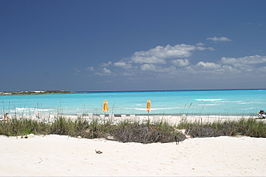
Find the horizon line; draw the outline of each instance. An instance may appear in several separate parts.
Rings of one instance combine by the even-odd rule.
[[[222,90],[220,91],[225,90],[266,90],[266,88],[246,88],[240,89],[242,88],[228,89],[224,89],[220,88],[222,89],[149,89],[151,90],[147,89],[143,89],[129,90],[95,90],[79,91],[73,91],[73,93],[77,93],[94,92],[148,92],[165,91],[211,91]]]
[[[0,91],[1,94],[1,92],[4,93],[21,92],[26,92],[43,91],[68,91],[72,93],[77,93],[94,92],[148,92],[165,91],[208,91],[231,90],[266,90],[266,88],[219,88],[217,89],[144,89],[120,90],[69,90],[57,89],[51,90],[53,89],[43,90],[31,90],[7,91]]]

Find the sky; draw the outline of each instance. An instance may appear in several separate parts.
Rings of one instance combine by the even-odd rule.
[[[69,90],[78,91],[101,90],[140,90],[233,89],[266,88],[266,0],[221,0],[217,1],[207,0],[109,0],[0,0],[0,91],[45,90]]]

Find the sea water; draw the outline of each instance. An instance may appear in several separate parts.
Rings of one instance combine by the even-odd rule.
[[[29,95],[10,95],[0,96],[0,104],[1,114],[7,113],[12,114],[27,114],[46,113],[53,114],[57,113],[64,114],[102,114],[102,106],[104,100],[108,100],[109,110],[108,114],[146,114],[146,102],[149,98],[151,101],[151,114],[207,114],[230,115],[241,114],[239,115],[255,114],[262,109],[266,109],[266,90],[205,90],[203,91],[156,91],[134,92],[89,92],[83,93],[61,94]]]

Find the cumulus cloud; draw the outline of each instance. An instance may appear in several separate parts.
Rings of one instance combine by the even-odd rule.
[[[210,69],[215,69],[220,68],[220,65],[212,62],[205,62],[201,61],[197,63],[197,66],[199,66],[203,68]]]
[[[259,68],[263,67],[266,63],[266,56],[255,55],[253,56],[247,56],[235,58],[231,57],[232,58],[226,57],[221,58],[221,63],[227,65],[231,66],[237,70],[246,71],[250,72],[253,71],[259,70]]]
[[[112,74],[113,73],[109,68],[105,67],[98,69],[95,73],[96,75],[103,76],[107,76]]]
[[[157,65],[151,64],[142,64],[140,67],[141,71],[146,72],[162,73],[172,74],[177,72],[177,68],[173,66],[168,65],[164,66]]]
[[[160,58],[155,56],[145,56],[147,57],[143,56],[133,56],[131,60],[135,63],[140,63],[138,64],[146,63],[161,64],[166,63],[165,59],[164,58]]]
[[[221,36],[223,37],[219,37],[213,36],[215,37],[210,37],[206,39],[209,40],[217,42],[226,42],[233,41],[227,37]]]
[[[99,69],[95,69],[95,73],[102,73],[109,74],[113,73],[109,68],[116,71],[119,69],[123,69],[127,71],[127,73],[132,72],[137,73],[137,70],[143,71],[164,72],[168,72],[169,70],[172,72],[176,70],[176,67],[184,67],[190,65],[188,57],[192,56],[193,52],[197,51],[214,50],[210,47],[205,47],[203,43],[199,43],[195,45],[179,44],[175,45],[157,46],[148,50],[138,51],[134,52],[133,55],[127,58],[118,60],[117,62],[112,61],[108,61],[104,63],[100,64]]]
[[[103,72],[106,74],[111,74],[112,73],[110,69],[106,68],[103,68]]]
[[[131,64],[127,63],[123,61],[117,61],[119,62],[115,62],[113,65],[117,67],[126,68],[124,69],[131,68]]]
[[[188,59],[175,59],[177,60],[173,60],[172,63],[176,66],[182,67],[187,66],[190,64]]]
[[[108,61],[102,64],[97,67],[87,67],[92,71],[99,75],[113,75],[141,76],[145,72],[151,73],[150,76],[152,75],[156,76],[156,73],[167,76],[170,75],[174,76],[190,74],[202,74],[206,73],[217,74],[238,74],[252,72],[262,72],[262,68],[266,68],[266,56],[259,56],[259,55],[239,57],[223,57],[219,59],[214,58],[213,60],[208,59],[208,61],[202,59],[192,60],[191,57],[196,51],[203,51],[214,50],[210,47],[206,47],[203,43],[197,43],[199,44],[191,45],[183,44],[159,46],[146,50],[134,52],[130,57],[121,59],[116,61]],[[227,41],[231,39],[224,37],[212,37],[207,40],[222,41]]]
[[[207,62],[201,61],[196,64],[197,68],[197,71],[200,72],[199,67],[202,69],[206,70],[204,71],[221,72],[225,73],[232,72],[243,73],[250,72],[261,71],[261,68],[265,67],[266,63],[266,56],[264,56],[254,55],[254,56],[234,57],[236,58],[230,57],[223,57],[219,60],[215,62]]]
[[[156,66],[153,64],[142,64],[140,67],[141,70],[144,71],[156,71]]]
[[[248,56],[236,58],[231,58],[225,57],[221,58],[221,62],[225,64],[236,65],[234,66],[241,65],[250,65],[266,63],[266,56],[255,55],[253,56]]]
[[[150,49],[146,51],[138,51],[133,54],[133,56],[129,59],[134,63],[154,63],[152,64],[159,63],[164,63],[168,62],[166,60],[168,59],[188,57],[192,55],[192,52],[196,51],[211,50],[213,48],[205,47],[202,45],[192,45],[180,44],[176,44],[178,45],[170,46],[172,45],[161,46],[157,46],[154,48]]]

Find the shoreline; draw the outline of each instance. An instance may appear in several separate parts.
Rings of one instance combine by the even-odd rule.
[[[110,120],[116,123],[117,122],[125,121],[126,120],[134,122],[144,122],[149,120],[151,122],[166,122],[172,125],[178,124],[182,122],[182,121],[191,122],[211,123],[213,122],[236,121],[243,119],[258,119],[258,115],[189,115],[183,114],[179,115],[173,114],[166,115],[166,114],[114,114],[34,114],[32,115],[9,115],[10,120],[11,119],[28,119],[41,121],[48,122],[52,122],[58,118],[62,117],[63,118],[72,120],[76,120],[79,118],[90,121],[94,119],[99,119],[97,120],[103,121]],[[262,121],[266,122],[266,119],[260,119],[260,121]]]

